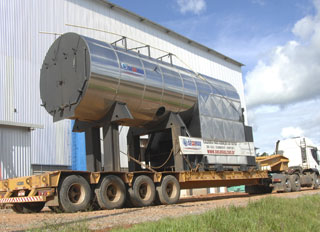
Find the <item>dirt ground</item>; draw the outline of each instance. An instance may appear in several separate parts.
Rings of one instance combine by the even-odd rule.
[[[276,193],[252,196],[242,193],[211,194],[203,196],[184,198],[180,200],[178,204],[165,206],[166,205],[155,206],[140,208],[129,208],[113,210],[102,210],[89,212],[69,213],[61,213],[59,214],[51,212],[48,208],[44,208],[40,213],[34,214],[16,214],[10,209],[0,209],[0,231],[22,231],[33,228],[45,228],[51,225],[53,230],[60,225],[66,225],[76,223],[85,224],[93,231],[110,231],[111,228],[118,227],[129,227],[134,224],[149,221],[155,221],[163,218],[170,217],[170,218],[193,214],[200,214],[218,207],[227,207],[231,205],[242,206],[247,205],[249,201],[254,201],[271,195],[276,197],[295,198],[304,195],[320,194],[320,190],[303,189],[301,192],[283,193]]]

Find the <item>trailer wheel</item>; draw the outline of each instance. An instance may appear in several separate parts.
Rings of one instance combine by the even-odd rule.
[[[14,212],[19,213],[37,213],[41,211],[44,207],[45,203],[43,202],[33,202],[31,203],[22,203],[14,204],[12,208]]]
[[[128,190],[129,192],[131,201],[134,206],[139,207],[148,206],[152,204],[155,198],[155,186],[153,182],[149,177],[145,175],[140,175],[142,176],[137,177],[135,181],[134,182],[133,187]]]
[[[252,194],[258,194],[271,193],[273,190],[273,188],[266,185],[255,185],[251,186],[245,186],[245,192],[251,195]]]
[[[159,199],[161,203],[166,205],[171,204],[176,204],[180,197],[180,185],[176,178],[174,176],[170,175],[164,177],[161,183],[161,185],[156,188]]]
[[[257,193],[257,189],[256,186],[245,186],[245,192],[251,195],[252,194],[256,194]]]
[[[284,183],[283,184],[283,188],[284,190],[282,191],[287,192],[291,192],[292,188],[291,182],[289,177],[286,177]]]
[[[103,178],[103,179],[96,190],[95,191],[97,198],[98,203],[101,208],[104,209],[112,209],[121,208],[125,202],[126,198],[126,188],[124,182],[117,176],[111,175]]]
[[[314,172],[312,179],[313,177],[313,184],[312,185],[313,189],[318,189],[320,184],[320,176],[315,173]]]
[[[19,213],[24,213],[24,210],[23,203],[15,203],[17,204],[13,204],[12,209],[14,212]]]
[[[92,196],[92,192],[89,184],[82,176],[76,175],[72,175],[67,177],[63,180],[61,185],[59,189],[59,198],[60,208],[65,212],[74,212],[86,210],[90,205],[91,200]]]
[[[292,175],[290,176],[291,186],[291,191],[294,192],[299,191],[301,190],[301,186],[300,177],[297,175]]]
[[[37,213],[41,211],[44,207],[45,206],[45,202],[33,202],[31,203],[24,203],[23,208],[24,206],[25,211],[28,213]]]
[[[159,195],[156,191],[155,200],[153,202],[154,207],[155,206],[162,205],[162,203],[159,198]],[[156,186],[156,190],[157,192],[157,188]]]

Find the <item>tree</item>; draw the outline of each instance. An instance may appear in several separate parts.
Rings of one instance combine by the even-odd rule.
[[[266,152],[264,152],[259,156],[265,157],[263,156],[268,156],[270,155]]]

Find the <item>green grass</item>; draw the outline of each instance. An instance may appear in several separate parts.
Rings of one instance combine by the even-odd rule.
[[[128,229],[121,228],[112,230],[113,232],[126,231],[162,231],[166,232],[173,231],[210,231],[214,232],[235,231],[250,231],[254,232],[277,231],[281,232],[288,231],[288,232],[297,231],[305,232],[310,231],[320,231],[320,195],[314,195],[312,196],[306,196],[294,199],[278,198],[269,197],[258,201],[249,203],[247,207],[237,207],[233,206],[228,208],[220,208],[201,215],[188,216],[175,219],[164,219],[157,222],[146,223],[135,225]]]
[[[112,232],[145,231],[165,232],[186,231],[204,231],[221,232],[230,231],[241,232],[245,231],[250,232],[296,232],[320,231],[320,195],[313,195],[311,196],[305,196],[294,199],[268,197],[261,200],[249,203],[246,207],[237,207],[233,206],[226,208],[219,208],[203,214],[182,217],[174,219],[170,218],[166,218],[156,222],[149,222],[135,225],[128,228],[117,228],[112,230]],[[46,224],[41,228],[28,230],[33,232],[52,231],[74,232],[78,231],[83,232],[90,232],[89,225],[90,220],[82,222],[73,224],[62,225],[58,222],[52,225]]]

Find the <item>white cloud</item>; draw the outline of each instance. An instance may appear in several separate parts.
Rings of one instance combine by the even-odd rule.
[[[188,12],[194,13],[195,14],[199,14],[205,10],[206,8],[206,4],[205,0],[177,0],[177,3],[179,7],[179,11],[184,14]]]
[[[297,36],[304,40],[308,40],[310,37],[314,32],[315,27],[315,23],[311,16],[306,16],[295,24],[293,29],[292,30],[293,33]]]
[[[298,137],[303,135],[304,132],[303,131],[300,127],[285,127],[287,128],[282,128],[281,135],[284,138]]]
[[[301,130],[303,135],[311,139],[315,144],[320,145],[320,111],[317,110],[320,104],[320,99],[315,99],[304,102],[296,103],[283,108],[271,106],[265,106],[252,109],[248,111],[248,117],[249,125],[253,126],[255,145],[260,148],[259,153],[265,152],[272,153],[274,150],[276,141],[286,136],[289,137],[299,135],[299,133],[288,133],[288,129],[282,130],[285,128],[298,128],[297,131]]]
[[[274,48],[269,54],[267,60],[261,59],[253,70],[249,72],[246,77],[246,82],[245,86],[247,103],[248,107],[257,107],[261,105],[277,105],[284,106],[290,104],[320,97],[320,0],[315,0],[314,4],[317,10],[316,16],[307,16],[296,23],[292,30],[294,34],[300,40],[294,41],[288,41],[285,45]]]
[[[254,4],[259,4],[257,5],[264,6],[265,5],[265,1],[263,0],[252,0],[251,2]]]

